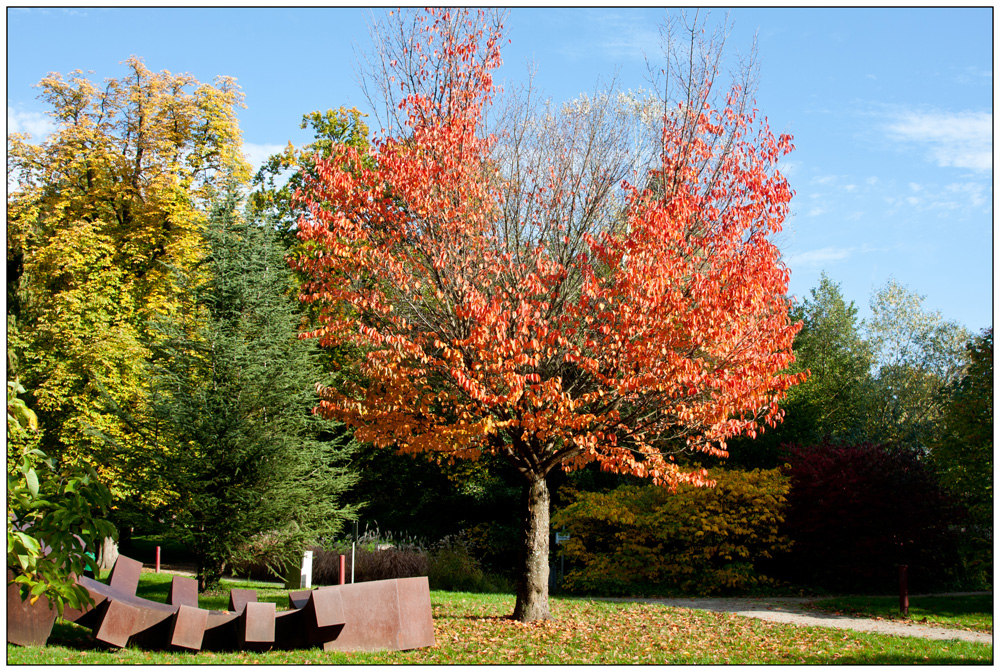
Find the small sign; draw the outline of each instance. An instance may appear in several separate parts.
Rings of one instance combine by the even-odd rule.
[[[555,537],[556,545],[560,545],[571,538],[569,534],[564,534],[556,533]]]

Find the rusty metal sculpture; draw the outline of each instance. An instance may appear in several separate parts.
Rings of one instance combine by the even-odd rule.
[[[173,576],[166,604],[139,597],[135,594],[142,563],[120,555],[107,584],[85,577],[78,578],[77,583],[87,589],[95,604],[84,610],[66,609],[63,618],[91,628],[97,640],[117,648],[131,644],[145,648],[178,648],[191,650],[284,649],[320,646],[327,650],[352,651],[400,650],[434,646],[434,636],[427,577],[418,577],[366,582],[288,592],[290,609],[278,612],[274,603],[257,601],[256,591],[232,589],[228,611],[208,610],[198,607],[197,583],[193,578]]]
[[[22,600],[18,586],[12,582],[14,577],[13,573],[8,567],[7,575],[7,642],[23,646],[39,646],[44,645],[52,629],[56,616],[56,611],[43,599],[39,599],[33,604],[27,600]]]

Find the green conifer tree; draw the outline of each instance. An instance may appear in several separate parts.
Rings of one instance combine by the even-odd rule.
[[[315,384],[322,381],[314,345],[297,337],[300,318],[287,294],[291,277],[272,227],[249,222],[239,215],[236,191],[231,190],[214,205],[206,231],[208,254],[200,269],[188,274],[191,309],[156,325],[161,337],[153,347],[152,403],[161,439],[165,478],[176,495],[175,533],[190,544],[198,559],[198,581],[203,588],[218,581],[227,568],[262,551],[275,572],[298,560],[305,545],[335,534],[355,511],[341,503],[341,495],[355,481],[345,462],[354,448],[348,433],[313,414]]]

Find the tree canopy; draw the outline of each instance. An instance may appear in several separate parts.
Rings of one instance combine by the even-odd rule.
[[[18,331],[10,344],[21,358],[23,379],[44,424],[43,450],[68,462],[92,465],[111,487],[118,504],[126,498],[156,498],[162,495],[136,484],[140,475],[124,468],[124,457],[141,449],[136,436],[111,408],[128,407],[141,414],[146,399],[142,363],[147,358],[148,321],[179,308],[180,295],[167,268],[192,266],[203,253],[200,233],[209,192],[220,175],[239,180],[248,179],[235,112],[243,98],[232,79],[220,77],[214,85],[201,83],[189,75],[149,71],[138,57],[126,60],[127,76],[97,84],[77,70],[66,77],[53,73],[39,83],[41,99],[50,105],[56,131],[38,145],[21,135],[8,136],[8,174],[17,181],[8,198],[8,296],[13,298]]]
[[[320,412],[354,426],[358,439],[407,452],[435,451],[452,458],[476,458],[485,451],[505,456],[527,479],[524,567],[514,616],[524,621],[547,617],[548,493],[544,478],[554,468],[574,469],[595,461],[605,470],[633,473],[671,487],[682,481],[707,483],[703,472],[684,472],[669,453],[678,447],[722,454],[728,437],[754,433],[781,418],[777,402],[798,377],[780,372],[792,361],[791,344],[798,327],[789,318],[785,293],[789,276],[770,237],[780,230],[792,193],[775,164],[792,148],[789,136],[774,137],[737,86],[718,110],[708,105],[712,79],[693,82],[692,94],[663,116],[653,167],[640,186],[607,184],[605,154],[587,151],[586,135],[559,137],[563,149],[539,173],[530,171],[533,149],[482,133],[484,115],[494,96],[492,72],[500,62],[501,26],[486,15],[446,10],[418,14],[401,34],[407,59],[387,63],[401,89],[405,128],[374,143],[367,155],[350,146],[319,166],[303,193],[310,212],[298,225],[308,251],[295,262],[306,278],[301,298],[320,307],[320,327],[309,334],[328,346],[350,343],[365,353],[356,364],[359,384],[323,389]],[[591,110],[584,126],[592,139],[608,139],[613,120]],[[510,138],[531,125],[530,118],[503,130]]]

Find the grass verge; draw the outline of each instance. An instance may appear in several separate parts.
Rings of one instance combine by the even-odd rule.
[[[817,628],[802,628],[731,615],[644,604],[597,602],[585,599],[551,598],[553,620],[525,625],[508,619],[515,603],[512,595],[433,592],[431,596],[436,639],[434,648],[402,652],[350,653],[326,652],[319,649],[289,651],[220,653],[152,652],[130,647],[114,651],[97,647],[86,630],[72,624],[58,623],[47,648],[8,646],[7,662],[11,664],[374,664],[802,664],[909,664],[992,663],[992,646],[956,641],[937,641]],[[165,597],[169,576],[144,574],[139,593],[156,600]],[[248,583],[258,588],[262,600],[277,601],[286,594],[277,584]],[[202,606],[209,607],[227,601],[229,584],[221,594],[202,596]]]
[[[914,596],[909,599],[909,617],[904,619],[899,611],[899,597],[877,596],[845,596],[820,600],[808,604],[806,607],[826,612],[855,616],[886,619],[983,632],[992,632],[993,620],[993,594],[982,595],[940,596]]]

